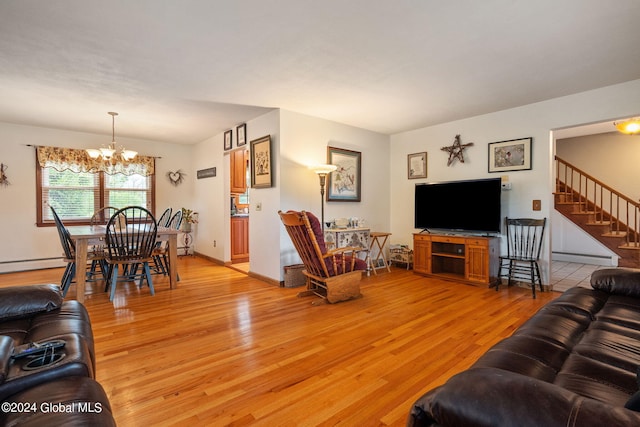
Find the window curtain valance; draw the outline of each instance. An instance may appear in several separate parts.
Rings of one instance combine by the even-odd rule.
[[[38,162],[41,168],[49,167],[61,172],[68,170],[76,173],[85,172],[93,173],[102,172],[112,175],[116,174],[149,176],[154,174],[155,170],[155,161],[154,157],[137,155],[132,161],[124,161],[116,155],[111,160],[93,159],[82,149],[63,148],[57,147],[38,146],[36,149]]]

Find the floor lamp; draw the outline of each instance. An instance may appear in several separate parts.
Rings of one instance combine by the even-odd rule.
[[[324,200],[326,180],[327,175],[336,170],[337,170],[337,166],[328,164],[320,165],[313,168],[314,172],[319,176],[320,182],[321,206],[321,217],[322,231],[324,232],[325,223],[324,218]]]

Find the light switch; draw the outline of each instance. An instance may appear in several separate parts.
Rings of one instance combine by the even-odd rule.
[[[532,207],[533,211],[540,211],[541,209],[541,200],[533,200]]]

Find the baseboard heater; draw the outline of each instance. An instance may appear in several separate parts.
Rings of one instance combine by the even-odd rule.
[[[552,261],[560,261],[607,266],[612,266],[614,267],[618,265],[618,257],[616,256],[599,255],[589,254],[583,254],[567,252],[560,252],[552,251]]]
[[[58,268],[64,265],[62,261],[63,257],[56,257],[39,258],[27,259],[12,260],[4,261],[0,261],[0,274],[28,271],[43,270],[53,268]],[[35,263],[37,264],[30,264]]]

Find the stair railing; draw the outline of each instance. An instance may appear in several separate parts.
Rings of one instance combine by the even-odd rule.
[[[556,156],[556,193],[565,194],[565,197],[569,196],[573,202],[577,202],[581,213],[591,213],[596,222],[610,221],[610,232],[614,234],[626,233],[625,240],[627,246],[640,247],[640,242],[638,236],[640,228],[640,204],[573,165]]]

